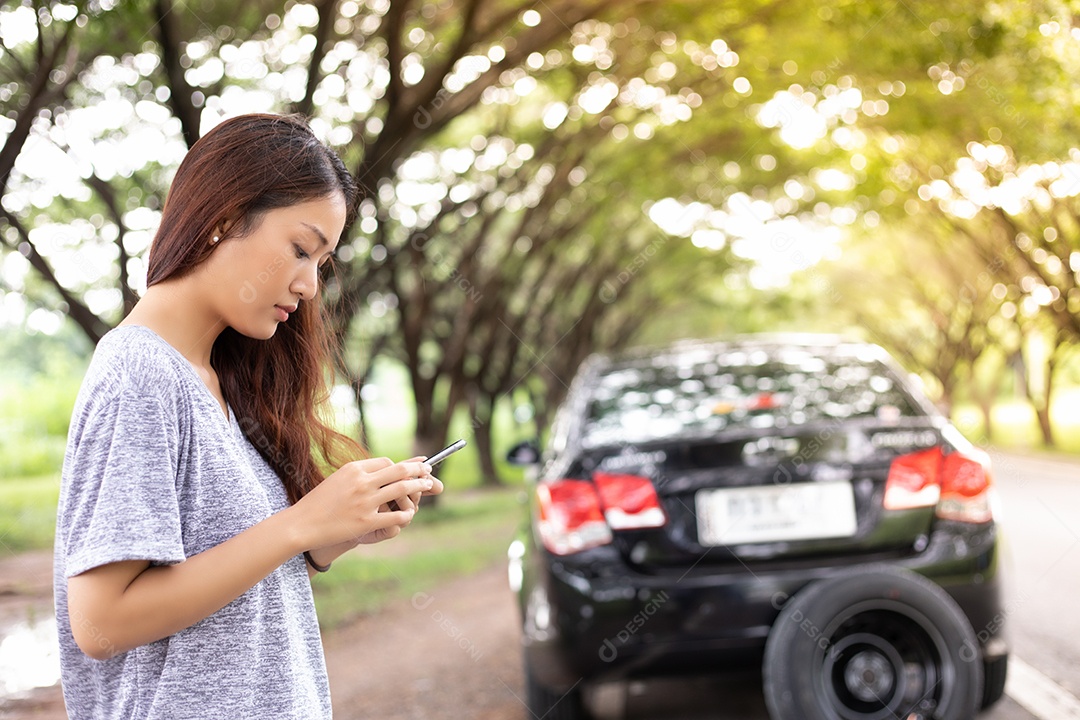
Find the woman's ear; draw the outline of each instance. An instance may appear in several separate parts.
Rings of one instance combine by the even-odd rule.
[[[229,235],[231,231],[233,231],[238,228],[238,222],[231,218],[226,218],[215,226],[213,234],[215,236],[223,239]]]

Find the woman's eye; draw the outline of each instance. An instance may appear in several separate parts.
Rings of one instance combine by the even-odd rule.
[[[305,259],[309,257],[309,255],[301,246],[293,244],[296,252],[297,259]]]

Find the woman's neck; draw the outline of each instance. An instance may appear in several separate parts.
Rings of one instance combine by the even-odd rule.
[[[180,352],[197,369],[210,370],[210,357],[213,344],[225,325],[220,316],[210,310],[190,283],[180,281],[165,281],[151,286],[120,324],[144,326],[152,330]]]

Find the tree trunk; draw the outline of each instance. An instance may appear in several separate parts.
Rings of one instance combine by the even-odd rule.
[[[473,435],[479,460],[481,473],[481,484],[485,487],[500,487],[503,483],[496,468],[494,461],[492,438],[492,419],[494,407],[494,401],[488,396],[479,397],[480,392],[469,392],[469,406],[473,419]]]
[[[990,443],[994,441],[994,430],[992,418],[993,400],[992,398],[981,397],[978,402],[979,407],[984,419],[984,435],[987,442]]]
[[[481,424],[477,427],[474,435],[481,468],[481,484],[486,487],[501,487],[503,483],[494,462],[491,426],[490,420]]]
[[[366,429],[366,418],[362,396],[363,382],[350,382],[349,386],[352,392],[358,415],[358,422],[357,439],[363,448],[370,453],[370,446]]]
[[[533,388],[527,385],[526,389],[533,412],[533,420],[535,428],[535,439],[539,442],[546,432],[550,424],[551,418],[550,416],[551,408],[546,402],[543,394],[534,392]]]
[[[1037,407],[1037,415],[1044,443],[1048,447],[1056,447],[1056,442],[1050,417],[1050,410],[1054,379],[1057,366],[1058,356],[1063,345],[1059,342],[1051,353],[1046,365],[1042,402],[1041,407]]]
[[[1032,386],[1030,378],[1025,378],[1024,387],[1029,402],[1035,410],[1040,430],[1044,444],[1048,447],[1055,447],[1055,440],[1049,414],[1050,402],[1057,354],[1060,347],[1060,343],[1051,353],[1046,365],[1043,386],[1038,393]]]
[[[996,373],[990,383],[990,387],[984,392],[979,392],[973,377],[972,384],[972,390],[984,419],[984,434],[987,442],[993,442],[995,433],[992,416],[993,405],[1000,396],[1002,387],[1008,370],[1007,365],[1000,373]]]
[[[432,456],[446,445],[447,430],[444,423],[440,422],[441,418],[437,418],[431,408],[425,408],[417,406],[417,423],[412,448],[412,456]],[[439,496],[423,496],[421,503],[421,507],[433,507],[437,505]],[[434,476],[441,478],[438,471],[442,466],[435,468]]]
[[[1049,415],[1049,407],[1047,403],[1046,405],[1036,406],[1036,412],[1040,429],[1044,444],[1048,447],[1054,447],[1056,445],[1052,426]]]

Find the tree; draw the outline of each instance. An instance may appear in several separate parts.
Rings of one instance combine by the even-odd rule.
[[[4,174],[4,240],[21,249],[37,273],[12,289],[69,314],[93,341],[133,302],[141,288],[141,262],[172,168],[199,133],[225,115],[256,108],[311,113],[314,130],[342,151],[364,187],[360,224],[339,251],[338,274],[331,288],[336,330],[350,349],[340,372],[358,392],[378,353],[398,358],[408,367],[418,410],[417,450],[440,444],[457,407],[469,405],[491,481],[490,417],[499,400],[525,387],[546,416],[584,356],[656,332],[663,307],[712,308],[727,290],[702,287],[749,263],[745,248],[762,240],[776,244],[787,224],[850,227],[858,218],[899,216],[916,185],[910,161],[925,157],[939,173],[973,137],[996,129],[1024,154],[1056,146],[1073,115],[1058,111],[1049,132],[1035,132],[1010,108],[1068,77],[1072,57],[1053,53],[1038,25],[1052,9],[1012,2],[987,8],[931,3],[652,3],[636,0],[549,3],[320,0],[312,4],[249,3],[239,9],[202,1],[141,0],[106,9],[93,3],[71,17],[67,5],[44,2],[5,12],[34,13],[41,28],[35,44],[4,37],[7,75],[50,80],[52,96],[24,82],[5,100],[18,119],[0,160],[49,149],[60,168],[83,180],[60,189],[43,172]],[[679,212],[655,223],[652,208],[670,200]],[[1017,61],[1033,48],[1048,53],[1046,62]],[[78,46],[74,61],[58,66],[63,50]],[[153,150],[134,152],[133,136]]]

